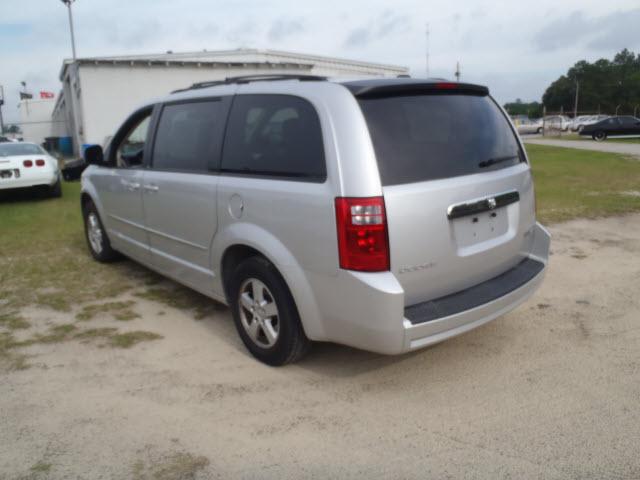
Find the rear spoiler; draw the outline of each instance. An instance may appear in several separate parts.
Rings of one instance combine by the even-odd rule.
[[[465,94],[470,95],[485,96],[489,94],[489,90],[486,86],[464,83],[441,81],[443,82],[423,82],[397,83],[362,85],[348,85],[354,96],[360,99],[385,97],[394,96],[402,96],[426,94]]]

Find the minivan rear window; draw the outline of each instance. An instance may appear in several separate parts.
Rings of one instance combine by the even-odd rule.
[[[525,159],[515,135],[503,113],[491,98],[485,95],[447,94],[416,95],[379,97],[358,100],[366,119],[377,159],[382,184],[386,186],[447,178],[499,169],[514,165]]]

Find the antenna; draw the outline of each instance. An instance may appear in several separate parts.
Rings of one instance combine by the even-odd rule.
[[[456,64],[456,67],[455,76],[457,80],[455,81],[459,82],[460,80],[461,74],[460,67],[460,63],[459,60]]]
[[[430,31],[429,27],[429,23],[426,23],[426,75],[428,79],[430,75],[429,61],[430,59],[429,49],[430,45],[429,42]]]

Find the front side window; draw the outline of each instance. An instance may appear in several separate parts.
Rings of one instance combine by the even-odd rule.
[[[150,122],[151,112],[138,121],[130,130],[118,147],[116,153],[116,166],[120,168],[133,168],[141,166],[143,162],[144,150]]]
[[[299,178],[311,181],[324,181],[326,174],[322,134],[319,118],[313,106],[307,101],[297,97],[286,95],[238,95],[234,100],[227,129],[222,164],[222,170],[226,172]]]
[[[152,168],[160,170],[173,170],[191,172],[203,172],[218,165],[224,124],[224,110],[223,102],[218,99],[211,100],[165,105],[160,116],[154,144]]]

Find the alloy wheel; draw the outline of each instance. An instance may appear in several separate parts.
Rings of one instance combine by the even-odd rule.
[[[274,297],[266,285],[261,281],[255,278],[249,278],[243,282],[239,290],[238,305],[242,326],[251,340],[258,346],[262,348],[269,348],[276,344],[280,331],[280,326],[278,309]]]
[[[99,220],[97,216],[94,212],[90,212],[87,218],[87,232],[90,245],[94,252],[99,255],[103,249],[103,235]]]

